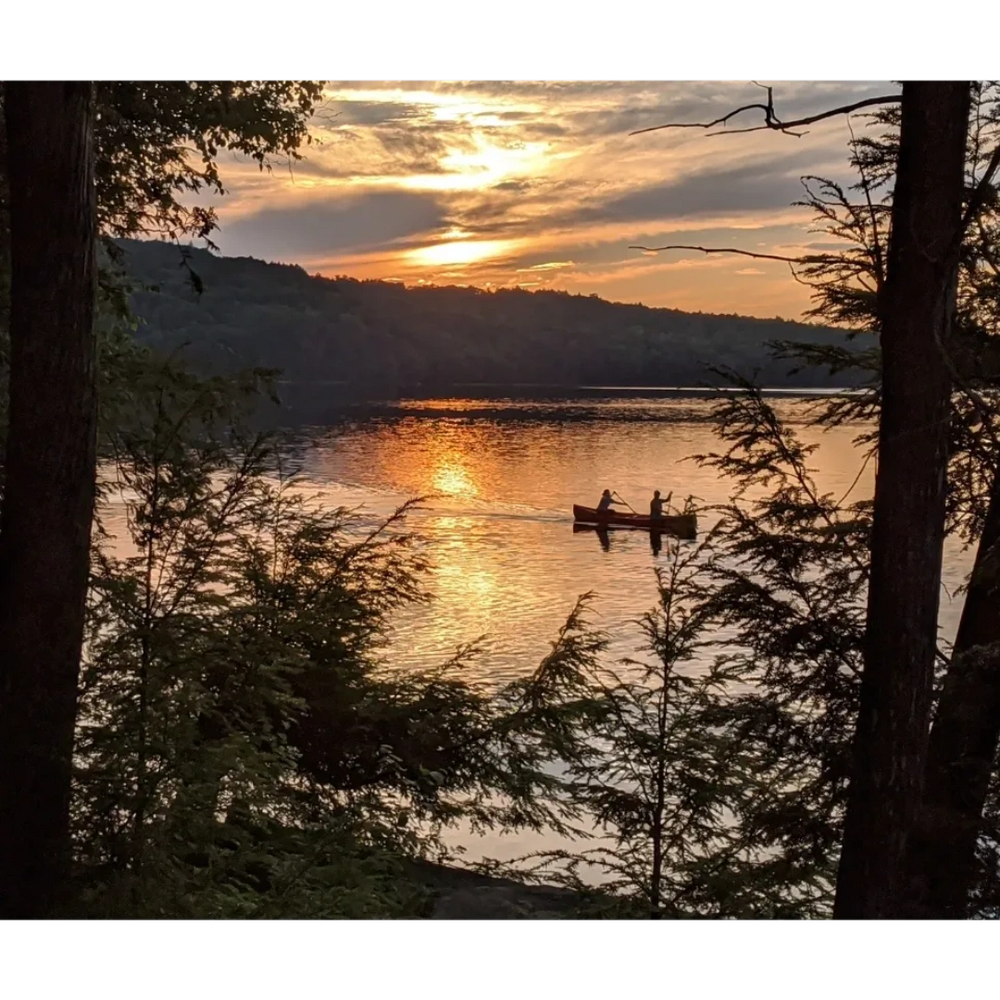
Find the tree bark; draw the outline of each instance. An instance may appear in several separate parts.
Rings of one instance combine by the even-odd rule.
[[[875,487],[864,673],[834,913],[836,918],[894,918],[906,915],[906,851],[917,813],[924,779],[936,645],[944,529],[951,381],[946,357],[954,311],[970,93],[969,83],[904,83],[899,150],[881,328],[883,371],[879,440],[879,468]]]
[[[0,512],[0,918],[46,917],[55,911],[66,883],[70,856],[69,812],[72,754],[95,490],[97,408],[94,312],[96,286],[93,88],[90,83],[7,83],[4,93],[11,235],[10,388],[4,495]]]
[[[930,736],[922,809],[910,864],[913,916],[934,919],[967,917],[968,901],[976,870],[976,846],[981,818],[1000,737],[1000,475],[996,475],[954,647],[952,662],[946,675]]]

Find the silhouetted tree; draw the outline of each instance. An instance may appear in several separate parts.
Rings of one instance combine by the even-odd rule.
[[[998,84],[978,83],[972,86],[973,104],[965,155],[967,201],[962,223],[957,302],[946,347],[938,353],[952,379],[947,496],[947,530],[979,543],[951,656],[939,650],[939,662],[945,664],[938,703],[931,726],[922,806],[913,837],[909,879],[911,915],[934,918],[966,916],[975,885],[983,876],[980,838],[1000,734],[1000,665],[993,644],[1000,640],[1000,617],[995,600],[996,548],[1000,532],[1000,482],[995,393],[997,373],[998,266],[996,248],[1000,232],[994,182],[1000,165]],[[891,228],[892,188],[899,150],[900,107],[891,105],[873,116],[881,131],[853,138],[851,162],[861,178],[854,186],[855,198],[831,181],[807,177],[808,203],[831,234],[847,241],[843,252],[826,260],[804,260],[798,274],[816,288],[814,315],[878,334],[883,321],[878,299],[886,283],[887,242]],[[879,416],[881,357],[879,349],[850,356],[797,344],[788,352],[838,366],[864,360],[876,378],[872,393],[834,408],[831,418]]]
[[[997,385],[996,338],[1000,316],[997,247],[1000,236],[1000,206],[997,202],[995,180],[1000,164],[998,85],[978,84],[974,90],[975,112],[968,142],[969,203],[966,209],[957,329],[974,337],[973,367],[970,373],[962,372],[963,351],[956,353],[958,402],[962,405],[953,422],[964,434],[970,458],[950,485],[979,539],[962,615],[931,730],[922,809],[910,866],[913,915],[932,918],[961,918],[968,915],[970,902],[990,880],[993,848],[982,851],[981,834],[989,827],[991,785],[1000,741],[1000,605],[997,599],[997,560],[1000,543],[1000,448],[996,431],[998,419],[994,393],[978,391]]]
[[[80,84],[5,84],[3,89],[6,153],[0,166],[0,210],[10,209],[9,254],[0,254],[0,324],[7,314],[6,278],[10,259],[10,358],[0,373],[9,382],[3,504],[0,514],[0,700],[0,894],[4,915],[36,916],[51,913],[58,902],[69,856],[67,816],[74,719],[96,470],[97,382],[94,325],[97,235],[128,235],[140,232],[207,237],[216,223],[213,212],[184,205],[183,194],[205,188],[224,194],[217,159],[222,148],[250,157],[265,170],[275,154],[295,159],[321,88],[317,82],[161,82]],[[107,270],[100,282],[110,301],[121,302],[116,278]]]
[[[905,915],[906,852],[922,793],[936,650],[949,445],[952,381],[947,359],[954,317],[964,189],[964,164],[970,102],[970,83],[904,83],[887,277],[880,304],[882,372],[878,470],[874,501],[864,674],[834,916],[845,918],[891,918]]]
[[[268,170],[275,156],[291,161],[299,158],[299,148],[309,140],[308,123],[320,97],[323,85],[310,81],[104,81],[95,85],[99,117],[95,131],[99,223],[103,234],[117,238],[152,232],[173,240],[185,235],[207,238],[217,225],[214,210],[188,204],[182,195],[204,189],[220,196],[226,192],[217,160],[222,149],[242,156]]]
[[[47,915],[58,901],[70,861],[69,810],[72,750],[94,500],[97,411],[94,318],[96,278],[95,248],[96,232],[93,141],[94,93],[90,83],[7,83],[4,96],[9,186],[11,273],[9,419],[0,528],[0,888],[0,914],[8,918]]]
[[[971,84],[961,82],[944,84],[906,83],[901,95],[887,95],[789,123],[775,113],[770,87],[765,104],[749,105],[699,127],[713,128],[750,109],[764,112],[764,124],[750,128],[785,131],[862,107],[900,104],[901,132],[897,158],[871,142],[858,161],[894,181],[888,261],[884,265],[878,225],[886,223],[887,206],[873,201],[868,178],[861,172],[866,204],[855,207],[828,181],[808,202],[828,221],[832,234],[859,241],[861,250],[853,255],[817,255],[789,260],[804,267],[807,277],[823,279],[817,311],[847,324],[870,318],[882,344],[874,369],[880,376],[878,453],[880,461],[874,506],[864,672],[851,787],[835,914],[848,917],[901,916],[915,911],[907,857],[920,811],[937,645],[937,617],[946,511],[952,393],[956,369],[955,304],[964,228],[974,218],[997,167],[993,162],[962,215]],[[729,249],[697,247],[706,252],[735,252]]]

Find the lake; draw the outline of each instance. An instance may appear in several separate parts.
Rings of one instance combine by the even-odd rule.
[[[709,416],[714,402],[706,398],[633,395],[536,400],[448,398],[406,401],[379,410],[377,415],[296,431],[283,452],[284,466],[325,503],[358,508],[380,518],[413,496],[430,496],[425,510],[412,515],[411,524],[426,539],[433,564],[429,580],[434,603],[397,621],[391,659],[399,667],[434,665],[448,659],[459,645],[484,636],[484,652],[473,668],[479,680],[501,681],[532,670],[546,653],[557,630],[581,593],[594,592],[595,622],[610,635],[613,655],[634,654],[639,636],[634,620],[656,602],[654,568],[667,554],[654,552],[647,532],[610,531],[606,550],[595,531],[573,531],[572,504],[596,505],[603,487],[611,488],[638,510],[646,512],[653,489],[672,494],[675,505],[690,495],[707,505],[727,501],[732,485],[690,458],[719,448]],[[776,397],[773,406],[806,442],[820,445],[811,462],[819,489],[842,496],[857,479],[851,498],[871,497],[874,479],[872,463],[857,478],[864,460],[852,440],[866,428],[860,424],[824,431],[807,426],[810,399]],[[971,556],[952,544],[947,554],[941,625],[951,639],[961,606],[948,599],[970,566]]]
[[[594,592],[594,622],[610,635],[610,656],[634,655],[642,640],[635,620],[656,602],[655,566],[667,556],[667,545],[658,556],[644,531],[611,531],[606,550],[595,531],[573,532],[572,504],[596,505],[602,489],[611,487],[638,510],[647,510],[653,489],[673,494],[675,504],[692,495],[705,505],[726,502],[732,485],[690,458],[720,448],[710,418],[713,400],[693,396],[632,393],[553,399],[440,398],[386,404],[328,424],[290,430],[281,452],[284,472],[298,477],[301,487],[327,505],[357,508],[369,519],[381,519],[412,497],[429,496],[425,509],[412,514],[411,525],[424,539],[433,564],[428,581],[433,603],[400,615],[387,656],[401,670],[439,664],[450,658],[458,646],[483,637],[483,653],[470,667],[470,679],[498,683],[536,668],[579,595]],[[775,396],[773,406],[805,442],[820,445],[811,462],[820,491],[870,498],[875,476],[852,441],[867,428],[860,424],[824,431],[806,425],[812,400],[804,396]],[[953,638],[962,604],[951,597],[971,566],[972,554],[950,541],[946,552],[941,621],[945,638]],[[461,829],[447,839],[468,846],[470,856],[512,857],[557,842],[533,835],[473,838]]]

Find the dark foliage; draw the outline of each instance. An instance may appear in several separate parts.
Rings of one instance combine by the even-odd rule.
[[[161,243],[125,241],[121,244],[131,278],[142,288],[133,295],[134,310],[144,320],[139,339],[166,352],[186,344],[185,357],[201,371],[224,372],[255,364],[282,370],[284,380],[304,386],[317,383],[391,395],[419,385],[431,391],[462,383],[581,385],[698,385],[706,382],[706,364],[723,364],[775,386],[844,384],[844,376],[830,377],[819,367],[790,376],[791,363],[770,356],[767,344],[775,340],[805,340],[818,346],[843,344],[843,333],[787,321],[701,314],[607,302],[594,296],[515,290],[484,291],[457,287],[408,288],[395,283],[311,277],[300,267],[268,263],[248,258],[220,258],[202,250],[184,250]],[[191,285],[185,258],[201,281],[201,291]],[[284,392],[293,401],[299,388]]]

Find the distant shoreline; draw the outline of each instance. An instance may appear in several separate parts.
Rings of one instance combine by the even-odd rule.
[[[741,388],[730,386],[652,386],[564,384],[552,383],[505,383],[461,382],[433,385],[407,385],[392,390],[384,386],[359,384],[348,380],[310,380],[280,379],[276,384],[291,388],[312,390],[325,388],[349,394],[358,400],[374,402],[456,398],[573,399],[583,396],[618,397],[625,395],[698,397],[740,392]],[[818,387],[802,386],[768,387],[759,387],[763,395],[800,396],[821,396],[843,394],[856,394],[866,391],[858,387]]]
[[[131,299],[134,311],[143,321],[136,332],[141,342],[179,359],[198,374],[230,374],[253,367],[275,372],[290,393],[376,399],[448,395],[585,395],[612,391],[625,396],[704,393],[731,372],[769,386],[805,390],[864,383],[872,374],[865,352],[848,344],[849,331],[809,323],[655,308],[545,290],[501,290],[488,294],[460,287],[406,288],[393,283],[310,277],[299,268],[190,250],[188,260],[200,279],[196,289],[179,263],[177,247],[155,242],[125,241],[122,245],[128,273],[135,286]]]
[[[287,381],[276,386],[281,405],[277,411],[262,403],[257,412],[266,425],[299,426],[331,425],[370,419],[449,418],[528,422],[543,421],[633,420],[675,422],[684,410],[686,419],[711,420],[712,400],[739,391],[732,387],[573,386],[457,384],[424,388],[412,387],[394,392],[367,386]],[[759,391],[770,399],[807,402],[864,391],[856,388],[764,387]]]

